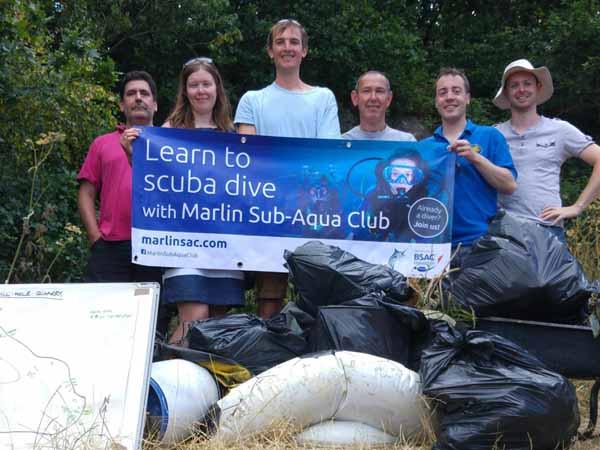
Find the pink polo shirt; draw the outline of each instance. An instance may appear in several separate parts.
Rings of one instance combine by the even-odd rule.
[[[124,125],[119,125],[115,131],[98,137],[92,143],[82,167],[77,177],[78,181],[85,180],[94,185],[99,195],[100,204],[99,227],[103,239],[108,241],[131,240],[131,208],[132,186],[132,171],[124,151],[119,142],[120,136],[125,129]]]

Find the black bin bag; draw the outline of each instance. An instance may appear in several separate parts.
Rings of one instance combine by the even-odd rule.
[[[307,342],[301,331],[291,329],[286,322],[286,317],[280,314],[268,320],[264,320],[252,314],[232,314],[194,322],[188,331],[187,338],[191,349],[207,352],[235,361],[256,375],[274,366],[306,353],[307,347]]]
[[[370,354],[399,362],[414,370],[413,340],[415,335],[421,335],[429,325],[427,320],[421,311],[409,306],[395,303],[378,293],[371,293],[364,297],[338,305],[320,307],[309,338],[309,345],[312,351],[331,350],[347,350]]]
[[[574,387],[566,378],[545,368],[542,363],[519,346],[497,335],[478,331],[459,331],[446,325],[445,330],[438,333],[422,355],[420,372],[425,396],[438,400],[434,402],[439,417],[439,426],[436,432],[437,441],[432,450],[489,450],[495,448],[509,450],[546,450],[568,448],[579,427],[579,411]]]
[[[383,292],[395,301],[404,302],[408,300],[412,292],[404,276],[387,266],[372,264],[359,259],[353,255],[337,247],[324,244],[318,241],[310,241],[291,252],[285,250],[284,255],[289,273],[289,278],[296,288],[300,297],[297,301],[298,307],[315,316],[319,306],[333,305],[359,298],[371,292]]]
[[[489,233],[474,242],[471,253],[462,260],[460,269],[445,284],[444,302],[472,311],[479,317],[494,316],[527,320],[534,320],[561,323],[580,323],[585,319],[587,301],[594,289],[587,279],[581,266],[565,245],[544,227],[533,221],[520,218],[501,212],[490,222]]]

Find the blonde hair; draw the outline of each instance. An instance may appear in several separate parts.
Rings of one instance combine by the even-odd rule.
[[[231,106],[224,88],[222,79],[215,65],[207,58],[192,59],[184,65],[180,74],[176,100],[173,108],[166,121],[171,127],[182,128],[195,128],[194,118],[192,108],[186,93],[187,87],[187,81],[190,75],[200,70],[205,70],[211,75],[215,83],[217,98],[212,113],[212,119],[218,129],[222,131],[233,131],[235,130],[231,117]]]

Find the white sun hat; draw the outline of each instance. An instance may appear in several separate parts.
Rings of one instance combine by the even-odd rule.
[[[499,109],[509,109],[510,105],[509,101],[504,92],[505,83],[509,76],[517,72],[528,72],[533,74],[541,84],[541,87],[537,97],[537,103],[538,105],[543,103],[550,99],[553,93],[553,84],[551,75],[547,67],[534,68],[532,64],[526,59],[519,59],[510,63],[504,70],[500,87],[496,95],[493,100],[493,102]]]

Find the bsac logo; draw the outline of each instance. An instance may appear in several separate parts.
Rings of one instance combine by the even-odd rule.
[[[420,272],[426,272],[434,268],[441,260],[443,256],[441,255],[435,255],[434,253],[424,252],[415,252],[413,256],[414,269]]]

